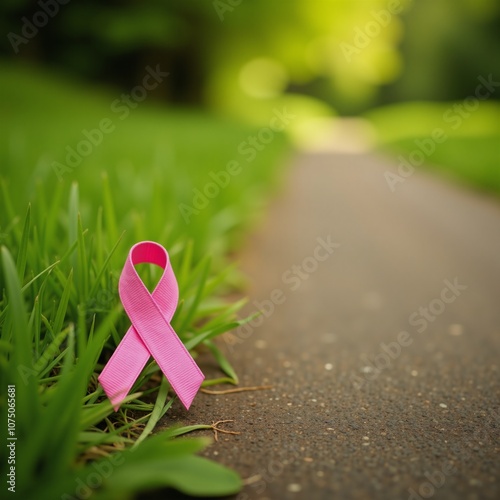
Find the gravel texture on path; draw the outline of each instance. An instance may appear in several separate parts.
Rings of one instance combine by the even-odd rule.
[[[247,328],[239,329],[220,343],[241,377],[241,386],[272,385],[270,389],[223,395],[199,394],[188,413],[177,402],[162,423],[206,423],[230,419],[222,428],[242,433],[238,435],[221,434],[205,455],[237,470],[245,480],[245,489],[235,497],[239,500],[334,499],[500,499],[500,385],[500,202],[419,171],[390,189],[386,172],[396,172],[393,161],[371,155],[320,154],[299,156],[280,195],[273,202],[259,229],[250,237],[242,256],[242,266],[250,281],[248,313],[262,308],[264,315]],[[202,369],[209,375],[217,374],[209,358],[200,358]]]

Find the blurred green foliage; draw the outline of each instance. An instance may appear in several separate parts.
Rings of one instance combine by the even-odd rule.
[[[147,64],[160,64],[172,74],[157,96],[180,102],[209,105],[217,109],[242,115],[249,111],[256,102],[288,93],[298,93],[321,99],[342,113],[353,114],[378,104],[413,99],[458,99],[467,92],[471,81],[479,74],[494,71],[500,47],[500,4],[495,0],[241,0],[152,0],[145,2],[126,0],[71,2],[61,6],[54,0],[37,0],[57,5],[57,11],[32,39],[13,47],[7,44],[1,49],[4,56],[28,59],[53,67],[60,67],[81,77],[118,84],[123,88],[131,88],[141,77]],[[3,33],[22,35],[22,29],[42,7],[34,0],[11,0],[0,4],[1,29]]]
[[[17,491],[13,498],[44,500],[71,498],[130,499],[138,492],[169,486],[188,494],[222,496],[238,492],[242,485],[237,473],[193,455],[208,444],[207,438],[173,440],[174,436],[200,429],[212,430],[209,424],[167,430],[148,439],[158,420],[166,414],[176,398],[153,360],[145,367],[125,403],[115,414],[96,377],[130,325],[117,295],[117,281],[130,246],[140,240],[155,240],[166,246],[179,284],[180,300],[171,324],[188,350],[203,350],[215,360],[203,384],[238,383],[238,376],[213,339],[247,322],[236,315],[246,300],[230,303],[225,297],[241,284],[241,275],[226,260],[243,229],[256,219],[278,175],[287,143],[282,133],[275,133],[272,140],[250,155],[240,150],[259,130],[232,121],[210,117],[197,111],[183,111],[141,102],[123,119],[110,108],[117,95],[105,90],[99,92],[43,72],[2,64],[0,68],[1,108],[0,153],[0,381],[17,386]],[[112,121],[116,129],[101,138],[79,164],[61,173],[54,163],[66,163],[67,147],[77,150],[104,118]],[[217,187],[213,176],[226,170],[228,162],[237,162],[242,169]],[[159,268],[144,265],[139,273],[151,289],[159,278]],[[187,221],[180,212],[180,203],[198,207]],[[6,423],[7,401],[5,390],[0,399],[0,414]],[[202,207],[194,203],[195,193],[209,193]],[[7,470],[6,447],[1,454],[4,478]],[[109,473],[96,475],[102,465]]]
[[[414,163],[414,167],[429,167],[455,179],[485,191],[500,194],[500,102],[492,100],[479,102],[473,107],[465,108],[464,101],[452,103],[420,102],[403,103],[379,108],[364,114],[376,130],[378,147],[396,154],[411,163],[411,155],[422,156],[417,152],[422,151],[424,160],[421,166]],[[437,130],[441,131],[439,142],[433,139],[433,135]]]
[[[242,154],[241,144],[256,134],[256,129],[233,121],[213,118],[194,110],[179,110],[142,102],[123,119],[110,106],[119,95],[104,90],[99,94],[95,90],[37,71],[2,65],[0,71],[0,108],[3,119],[0,123],[0,173],[7,181],[11,191],[15,193],[16,211],[24,212],[26,203],[34,197],[39,189],[47,189],[60,183],[53,162],[65,165],[68,148],[75,150],[80,142],[86,140],[83,130],[92,131],[104,119],[110,119],[115,127],[72,171],[62,174],[64,187],[75,181],[79,182],[81,196],[80,210],[85,221],[96,216],[96,194],[102,190],[102,173],[106,170],[113,191],[127,194],[118,196],[115,201],[120,227],[128,230],[135,239],[161,239],[167,229],[172,232],[174,237],[185,234],[187,230],[197,238],[196,250],[200,252],[209,250],[220,256],[230,249],[241,232],[233,230],[243,221],[249,221],[266,198],[277,177],[277,170],[269,165],[280,164],[286,145],[285,135],[279,133],[252,158]],[[213,180],[210,175],[224,170],[231,160],[241,165],[241,173],[232,177],[227,188],[221,188],[214,200],[186,221],[179,208],[181,202],[192,207],[196,189],[202,191]],[[270,108],[267,119],[273,116]]]
[[[404,70],[399,78],[384,91],[384,98],[389,101],[428,100],[442,100],[447,101],[463,98],[471,92],[479,75],[485,76],[491,73],[498,76],[498,55],[500,51],[500,3],[494,0],[415,0],[413,8],[405,12],[402,19],[405,27],[405,31],[401,46],[401,51],[404,61]],[[500,96],[493,96],[498,100]]]

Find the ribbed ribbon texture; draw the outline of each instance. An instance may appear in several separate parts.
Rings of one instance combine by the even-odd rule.
[[[124,308],[131,322],[131,326],[128,330],[98,378],[116,412],[131,389],[150,357],[153,357],[183,404],[188,410],[201,385],[204,376],[192,357],[170,324],[178,303],[178,284],[169,261],[168,253],[163,246],[154,242],[147,241],[138,243],[131,248],[119,280],[119,294]],[[154,290],[151,294],[142,281],[134,266],[142,263],[151,263],[161,267],[165,270]]]

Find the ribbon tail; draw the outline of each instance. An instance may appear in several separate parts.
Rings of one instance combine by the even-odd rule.
[[[197,393],[198,392],[205,377],[196,365],[186,370],[186,366],[182,367],[184,372],[182,375],[174,374],[172,369],[167,370],[167,374],[166,376],[169,382],[181,401],[186,410],[188,411]]]
[[[154,337],[148,339],[148,347],[155,360],[184,406],[188,410],[200,387],[205,377],[191,355],[168,322],[164,322],[169,331],[167,335],[161,335],[161,341],[151,341]]]
[[[128,395],[141,372],[144,368],[150,357],[150,353],[133,327],[130,327],[99,376],[98,379],[113,407],[115,411],[118,411],[123,399]]]

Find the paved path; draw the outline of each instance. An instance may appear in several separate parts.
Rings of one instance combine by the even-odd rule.
[[[226,348],[241,377],[241,386],[271,384],[274,389],[221,396],[198,395],[189,414],[176,408],[176,417],[186,423],[210,422],[217,419],[235,419],[227,428],[241,432],[241,436],[223,435],[205,454],[238,470],[248,483],[237,499],[405,499],[409,498],[466,499],[500,498],[500,390],[499,386],[500,290],[500,203],[418,172],[391,192],[384,177],[389,160],[359,155],[313,155],[300,157],[281,194],[272,205],[261,229],[251,238],[243,257],[243,268],[251,280],[250,298],[270,311],[271,299],[278,303],[260,326],[239,333]],[[321,247],[329,240],[341,244],[330,253]]]

